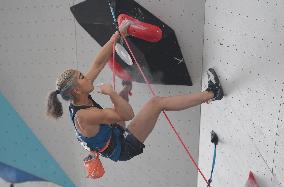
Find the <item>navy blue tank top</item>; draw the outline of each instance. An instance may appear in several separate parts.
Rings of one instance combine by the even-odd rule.
[[[76,106],[71,103],[70,102],[69,110],[71,119],[75,128],[76,136],[81,145],[87,150],[90,151],[98,151],[104,147],[109,139],[112,138],[115,143],[114,148],[111,154],[109,155],[101,154],[102,156],[107,157],[114,161],[118,161],[121,151],[121,139],[120,139],[123,132],[122,132],[121,128],[118,128],[118,125],[116,125],[100,124],[100,129],[98,133],[95,136],[91,137],[87,137],[80,133],[80,131],[76,128],[74,120],[76,112],[80,110],[80,109],[84,109],[92,107],[97,107],[95,108],[103,109],[99,104],[94,101],[90,95],[89,94],[89,99],[91,99],[93,103],[93,106]]]

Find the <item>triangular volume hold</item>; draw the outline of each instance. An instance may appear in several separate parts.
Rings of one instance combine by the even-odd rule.
[[[0,93],[0,115],[1,121],[0,142],[0,162],[16,169],[23,172],[13,172],[9,173],[18,174],[23,174],[23,173],[31,175],[43,180],[49,181],[58,184],[62,186],[75,187],[73,183],[65,173],[64,171],[56,161],[49,153],[22,118],[17,112],[14,108],[4,96]],[[27,176],[23,177],[14,180],[19,182],[24,178],[28,177]],[[12,178],[3,175],[1,172],[0,177],[7,178]],[[4,165],[0,165],[3,173]],[[5,168],[10,170],[11,168]]]

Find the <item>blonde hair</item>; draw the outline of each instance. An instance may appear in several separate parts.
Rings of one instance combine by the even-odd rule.
[[[76,85],[76,73],[77,71],[73,69],[69,69],[60,74],[56,81],[56,88],[57,90],[51,92],[48,97],[47,106],[47,115],[56,119],[57,119],[63,115],[63,110],[61,102],[58,100],[57,95],[58,94],[60,94],[63,99],[67,101],[73,99],[72,92],[73,89]]]

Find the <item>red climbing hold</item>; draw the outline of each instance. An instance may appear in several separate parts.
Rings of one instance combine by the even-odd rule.
[[[162,38],[162,31],[158,26],[147,23],[140,21],[139,20],[125,14],[120,14],[118,17],[118,22],[119,26],[124,20],[129,20],[133,22],[134,23],[130,25],[127,31],[128,34],[137,38],[150,42],[159,42]]]
[[[116,75],[123,80],[130,81],[132,81],[132,76],[124,69],[123,68],[119,63],[117,63],[115,59],[111,58],[110,58],[108,62],[108,64],[110,68],[115,74]]]
[[[247,181],[245,185],[245,187],[260,187],[257,183],[255,178],[252,172],[250,171],[248,180]]]

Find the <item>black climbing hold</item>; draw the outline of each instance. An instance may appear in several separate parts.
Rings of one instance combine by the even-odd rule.
[[[216,133],[212,130],[211,133],[211,142],[215,144],[216,146],[218,143],[218,137]]]

